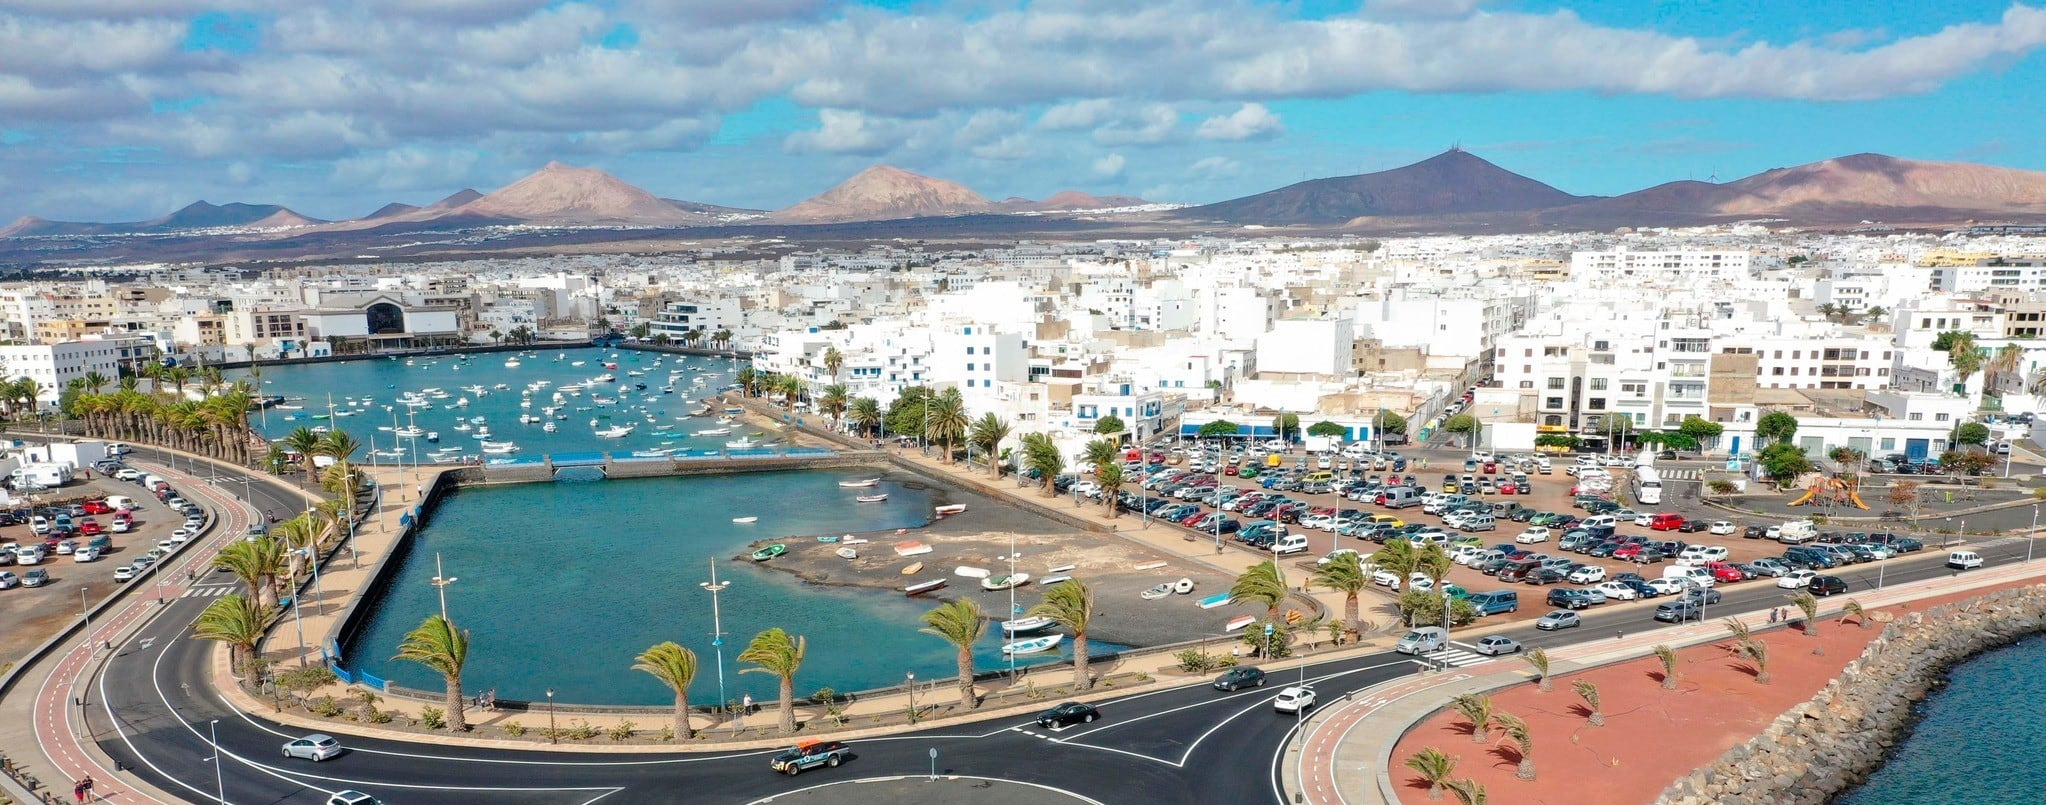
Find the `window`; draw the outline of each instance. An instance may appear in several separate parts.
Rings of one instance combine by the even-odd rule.
[[[1519,381],[1518,388],[1525,389],[1534,389],[1534,382],[1530,380]]]
[[[976,367],[974,363],[969,362],[966,366],[966,371],[974,371]]]
[[[1563,398],[1559,397],[1550,397],[1546,398],[1544,407],[1554,409],[1559,409],[1563,407]]]
[[[1590,398],[1588,401],[1588,408],[1591,410],[1605,410],[1607,401],[1603,398]]]
[[[1950,420],[1950,414],[1946,413],[1939,413],[1935,415],[1935,421],[1945,422]]]
[[[1565,379],[1558,377],[1552,377],[1547,379],[1547,388],[1551,390],[1562,390],[1565,386]]]
[[[1590,389],[1596,391],[1602,391],[1607,389],[1608,385],[1608,378],[1592,378],[1590,381]]]
[[[1924,417],[1923,412],[1910,412],[1906,418],[1910,421],[1922,421]]]

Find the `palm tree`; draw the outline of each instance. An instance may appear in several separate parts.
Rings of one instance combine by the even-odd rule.
[[[1537,673],[1538,690],[1547,691],[1553,689],[1550,677],[1551,659],[1543,648],[1538,647],[1531,650],[1522,655],[1522,659]]]
[[[311,516],[301,514],[278,523],[270,529],[269,535],[288,551],[287,575],[295,580],[302,571],[302,562],[309,562],[319,540],[320,529]]]
[[[1038,480],[1045,495],[1049,497],[1054,494],[1053,483],[1057,475],[1064,471],[1064,459],[1057,447],[1047,434],[1040,433],[1024,434],[1023,441],[1025,466],[1029,470],[1038,474]]]
[[[720,329],[712,335],[713,343],[718,345],[722,348],[729,348],[733,333],[728,329]]]
[[[1457,764],[1457,759],[1433,747],[1426,747],[1408,757],[1404,763],[1407,768],[1417,773],[1429,786],[1429,800],[1439,800],[1446,789]]]
[[[84,387],[88,393],[95,395],[100,394],[110,381],[107,377],[96,371],[88,371],[81,379]]]
[[[1429,543],[1419,549],[1415,557],[1414,570],[1425,574],[1431,581],[1431,590],[1441,590],[1444,580],[1455,563],[1439,544]]]
[[[792,411],[803,391],[801,379],[792,374],[777,376],[771,390],[783,397],[785,408]]]
[[[1359,599],[1362,591],[1369,588],[1371,583],[1370,573],[1365,572],[1360,554],[1353,553],[1340,553],[1330,558],[1327,564],[1318,566],[1313,577],[1313,583],[1343,593],[1345,597],[1344,618],[1352,635],[1361,635],[1361,625]]]
[[[973,422],[968,438],[969,444],[978,449],[986,459],[995,477],[1000,478],[1003,467],[998,459],[1001,442],[1007,439],[1011,429],[1008,423],[990,411]]]
[[[1584,701],[1589,711],[1588,724],[1594,727],[1603,726],[1605,721],[1601,708],[1601,693],[1595,684],[1587,680],[1580,679],[1573,683],[1573,689]]]
[[[847,388],[842,384],[833,383],[824,387],[817,401],[819,411],[832,417],[832,430],[838,430],[840,426],[842,417],[848,406]]]
[[[1745,642],[1751,639],[1751,629],[1737,617],[1728,616],[1722,622],[1732,638],[1737,642]]]
[[[1986,360],[1982,350],[1976,346],[1976,342],[1972,334],[1962,332],[1952,336],[1948,351],[1949,361],[1960,382],[1964,385],[1972,375],[1981,370]]]
[[[1452,698],[1451,707],[1470,723],[1472,730],[1471,735],[1474,743],[1486,743],[1489,738],[1489,732],[1496,719],[1492,700],[1488,694],[1462,694]]]
[[[1419,557],[1412,541],[1388,539],[1383,548],[1372,556],[1372,563],[1381,570],[1388,571],[1397,577],[1397,584],[1405,585],[1412,572],[1419,568]]]
[[[870,432],[879,427],[884,420],[884,414],[878,401],[870,397],[860,397],[852,400],[849,409],[849,419],[864,432]]]
[[[1840,307],[1830,303],[1823,303],[1817,306],[1817,309],[1827,321],[1833,321],[1842,310]]]
[[[956,388],[947,388],[930,403],[927,414],[927,438],[942,443],[944,463],[952,463],[954,443],[963,439],[971,422],[965,408],[962,396]]]
[[[845,361],[843,356],[835,346],[829,346],[822,357],[822,362],[826,369],[829,377],[835,382]]]
[[[1853,616],[1861,628],[1865,629],[1870,626],[1870,621],[1864,606],[1858,600],[1850,598],[1843,605],[1841,620],[1844,622],[1847,616]]]
[[[1803,616],[1802,629],[1807,636],[1817,635],[1817,625],[1818,603],[1815,597],[1808,592],[1798,592],[1788,597],[1792,604],[1798,608]]]
[[[1755,678],[1758,684],[1767,684],[1771,681],[1768,669],[1769,655],[1767,643],[1759,640],[1750,639],[1741,643],[1738,649],[1740,654],[1750,660],[1756,669]]]
[[[957,649],[957,657],[961,704],[962,709],[973,709],[976,704],[973,688],[974,670],[974,647],[988,632],[988,623],[974,599],[959,599],[939,606],[925,613],[921,619],[926,626],[918,631],[943,638]]]
[[[1654,647],[1654,651],[1662,667],[1663,675],[1660,686],[1665,690],[1675,690],[1678,686],[1677,678],[1678,670],[1678,658],[1674,649],[1667,645],[1660,644]]]
[[[1272,560],[1266,560],[1251,567],[1238,577],[1229,591],[1229,602],[1233,604],[1246,602],[1262,604],[1267,608],[1269,623],[1278,623],[1280,605],[1289,594],[1282,572]]]
[[[277,540],[266,536],[253,540],[236,540],[224,547],[215,555],[210,564],[213,568],[227,570],[243,583],[257,603],[264,608],[276,605],[275,579],[286,571],[283,548]]]
[[[324,443],[320,434],[315,432],[308,427],[300,426],[287,435],[281,443],[284,448],[297,454],[303,471],[309,481],[313,478],[316,470],[314,460]]]
[[[1462,778],[1449,783],[1449,788],[1457,797],[1459,805],[1488,805],[1488,795],[1485,786],[1470,778]]]
[[[1498,713],[1495,718],[1505,738],[1513,743],[1516,751],[1520,757],[1516,775],[1518,779],[1529,781],[1536,779],[1536,771],[1532,755],[1531,733],[1525,720],[1518,716],[1508,713]]]
[[[1096,468],[1095,479],[1101,490],[1109,519],[1114,519],[1119,515],[1118,502],[1118,494],[1121,488],[1128,480],[1122,466],[1118,463],[1107,463]]]
[[[469,646],[469,633],[460,630],[449,620],[438,614],[432,614],[405,636],[394,659],[418,663],[442,675],[446,684],[445,701],[449,730],[456,732],[467,731],[461,680]]]
[[[735,382],[741,386],[742,396],[753,396],[759,384],[760,373],[751,366],[740,367],[735,376]]]
[[[230,649],[231,668],[240,671],[254,656],[256,645],[262,637],[270,612],[250,598],[240,594],[231,594],[215,599],[193,623],[193,636],[199,639],[219,641],[228,645]]]
[[[2013,378],[2022,379],[2021,369],[2025,359],[2025,347],[2012,343],[1998,348],[1988,360],[1984,368],[1990,384],[1999,389],[2003,387]]]
[[[1114,462],[1118,454],[1117,445],[1112,441],[1105,439],[1096,439],[1088,442],[1083,449],[1082,459],[1085,464],[1098,468],[1103,465]]]
[[[1869,322],[1874,322],[1878,321],[1888,314],[1888,310],[1881,306],[1873,306],[1868,308],[1864,315]]]
[[[331,431],[321,440],[321,444],[315,448],[316,454],[334,459],[336,462],[349,458],[361,448],[361,443],[348,433],[339,429]]]
[[[1092,590],[1078,579],[1069,579],[1044,590],[1042,602],[1030,609],[1027,615],[1047,617],[1072,632],[1073,661],[1075,678],[1074,685],[1076,690],[1087,690],[1093,686],[1088,671],[1087,634],[1094,610],[1094,596]]]
[[[779,680],[780,730],[785,734],[795,732],[793,678],[802,664],[806,651],[806,639],[801,636],[791,636],[778,626],[758,634],[737,658],[741,662],[750,663],[758,667],[740,669],[742,673],[764,673],[776,676]]]
[[[689,707],[687,691],[699,669],[697,657],[693,652],[670,640],[654,645],[636,657],[636,663],[632,668],[650,674],[672,689],[675,696],[674,731],[683,741],[695,737],[689,719]]]

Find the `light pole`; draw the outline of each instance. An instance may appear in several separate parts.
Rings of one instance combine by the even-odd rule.
[[[441,612],[444,621],[448,620],[447,605],[445,594],[446,587],[456,582],[458,578],[445,576],[442,566],[441,554],[436,551],[436,576],[430,579],[430,583],[437,588]]]
[[[548,731],[550,739],[550,743],[558,744],[558,734],[555,724],[555,714],[554,701],[555,689],[550,687],[545,690],[548,707],[549,727]]]
[[[2033,547],[2037,540],[2038,532],[2039,506],[2035,505],[2032,508],[2033,516],[2031,534],[2028,535],[2026,561],[2028,563],[2033,559]]]
[[[715,571],[716,567],[715,559],[710,560],[711,581],[698,583],[700,587],[710,592],[712,596],[714,621],[713,632],[713,645],[716,655],[716,669],[720,699],[720,709],[725,708],[727,703],[722,657],[723,632],[721,626],[721,614],[719,602],[719,593],[729,586],[730,582],[718,583]]]
[[[917,719],[917,711],[914,698],[915,690],[915,680],[914,671],[906,673],[905,691],[906,690],[909,702],[908,707],[908,719],[911,724],[915,723]]]
[[[81,600],[81,612],[84,623],[84,634],[89,647],[93,644],[92,628],[87,598],[88,588],[81,585],[78,589]]]
[[[218,718],[209,722],[210,741],[212,745],[213,755],[211,759],[216,768],[216,785],[217,795],[216,799],[221,805],[225,805],[226,801],[224,795],[224,774],[222,768],[222,755],[217,738],[217,732]]]
[[[1017,585],[1013,583],[1015,572],[1015,563],[1019,556],[1015,548],[1015,537],[1013,531],[1010,536],[1010,542],[1008,555],[1009,575],[1012,583],[1008,584],[1009,602],[1009,612],[1007,617],[1010,621],[1017,617],[1018,611],[1015,599],[1015,589]],[[1015,675],[1015,652],[1004,652],[1008,655],[1009,675],[1012,685]],[[1004,629],[1006,633],[1012,630]]]

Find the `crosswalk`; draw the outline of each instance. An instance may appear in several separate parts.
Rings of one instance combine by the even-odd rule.
[[[188,598],[196,598],[219,597],[236,591],[240,588],[236,586],[205,586],[192,588],[183,593],[181,597]]]
[[[1411,660],[1417,664],[1433,668],[1445,666],[1453,668],[1459,668],[1490,661],[1495,658],[1476,653],[1473,646],[1452,641],[1447,648]]]
[[[1660,477],[1666,480],[1683,480],[1693,481],[1701,479],[1701,471],[1693,468],[1672,468],[1659,470]]]

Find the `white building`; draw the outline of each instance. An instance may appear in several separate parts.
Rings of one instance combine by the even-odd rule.
[[[0,378],[28,378],[37,382],[40,388],[37,400],[39,407],[53,409],[66,386],[73,380],[95,371],[112,383],[118,378],[121,349],[115,343],[104,341],[75,341],[52,344],[0,346]]]
[[[1271,330],[1257,338],[1257,372],[1262,375],[1277,374],[1303,374],[1342,377],[1353,376],[1354,325],[1351,319],[1344,317],[1328,319],[1288,319],[1275,322]]]
[[[1731,250],[1723,251],[1638,251],[1621,248],[1610,251],[1581,251],[1571,253],[1570,279],[1575,283],[1599,285],[1622,284],[1689,285],[1704,281],[1734,281],[1748,278],[1753,275],[1752,252]]]

